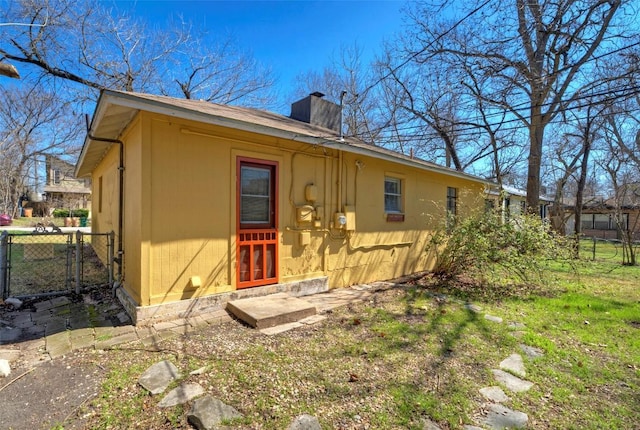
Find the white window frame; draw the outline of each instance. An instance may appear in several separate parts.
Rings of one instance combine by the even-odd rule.
[[[384,205],[385,213],[397,213],[399,214],[404,213],[403,202],[403,197],[402,193],[403,189],[403,180],[399,178],[390,176],[385,176],[384,181]],[[392,208],[388,207],[387,202],[387,196],[397,199],[397,208]],[[387,183],[392,183],[397,185],[397,192],[393,193],[387,191]]]

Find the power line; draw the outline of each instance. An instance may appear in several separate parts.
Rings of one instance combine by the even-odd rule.
[[[619,94],[596,101],[590,101],[586,103],[569,106],[562,109],[563,112],[577,110],[593,106],[598,106],[603,104],[621,99],[627,99],[640,93],[640,86],[637,85],[631,86],[626,85],[608,89],[597,93],[590,93],[576,98],[572,101],[577,102],[584,100],[590,100],[596,97],[605,96],[614,93],[624,92],[623,94]],[[460,129],[456,129],[456,131],[475,130],[500,126],[504,124],[516,122],[521,122],[522,120],[518,118],[513,118],[487,124],[481,124],[477,116],[474,118],[468,118],[463,122],[478,122],[478,126],[470,126]],[[525,102],[510,109],[497,112],[486,113],[485,117],[502,116],[506,114],[528,109],[530,109],[530,104]],[[407,127],[397,128],[398,131],[408,131],[422,127],[422,125],[415,125]],[[376,128],[373,133],[381,132],[390,126]],[[416,118],[412,118],[404,122],[406,124],[414,122]],[[541,105],[541,107],[550,106],[552,102]]]
[[[366,95],[371,89],[379,84],[398,70],[406,65],[411,61],[428,50],[430,48],[438,41],[450,33],[466,20],[475,14],[492,1],[488,0],[470,12],[465,16],[459,20],[445,32],[440,34],[432,41],[429,44],[419,51],[414,53],[401,63],[382,76],[363,90],[361,94]]]
[[[454,129],[456,137],[474,136],[480,133],[488,127],[521,122],[519,118],[511,118],[497,123],[493,123],[486,126],[479,125],[475,126],[471,125]],[[598,106],[609,101],[627,99],[640,93],[640,85],[629,89],[634,90],[626,94],[618,95],[602,101],[588,103],[565,109],[565,111],[569,111],[594,106]],[[421,133],[405,134],[401,137],[407,139],[426,138],[440,138],[439,134],[435,131],[430,133],[420,132]],[[396,129],[399,132],[416,130],[429,125],[423,124],[418,124],[413,126]],[[519,130],[523,128],[522,126],[512,126],[499,129],[500,132]],[[382,143],[386,143],[396,142],[398,138],[387,137],[387,138],[378,139],[377,142]],[[548,124],[564,124],[565,120],[560,119],[548,121]],[[632,114],[636,111],[623,110],[618,113]],[[387,127],[380,127],[373,132],[383,132]],[[579,117],[575,120],[587,119],[587,117]],[[415,119],[410,120],[415,122]]]

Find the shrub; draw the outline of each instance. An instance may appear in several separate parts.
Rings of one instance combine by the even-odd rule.
[[[562,237],[557,236],[537,215],[521,215],[504,222],[500,213],[496,211],[476,213],[464,219],[459,219],[455,225],[441,228],[431,237],[430,248],[437,258],[433,273],[442,278],[449,279],[456,278],[464,274],[479,277],[483,280],[511,280],[515,277],[522,281],[528,282],[534,277],[541,281],[544,276],[544,268],[549,260],[562,259],[569,259],[569,253]]]
[[[53,212],[53,216],[57,218],[75,217],[80,218],[87,218],[89,213],[89,209],[75,209],[71,211],[71,215],[68,214],[70,213],[69,209],[55,209]]]

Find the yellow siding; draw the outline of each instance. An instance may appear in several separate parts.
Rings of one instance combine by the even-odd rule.
[[[138,117],[129,127],[122,139],[126,142],[124,150],[124,191],[126,198],[124,209],[123,247],[126,251],[123,257],[124,261],[125,276],[123,281],[123,285],[131,297],[139,303],[148,304],[147,282],[143,279],[141,271],[142,251],[146,245],[142,233],[142,228],[144,217],[143,190],[143,182],[140,168],[143,157],[142,123]]]
[[[433,261],[425,250],[431,232],[445,217],[447,187],[459,188],[459,212],[482,205],[482,184],[471,180],[459,179],[390,162],[316,146],[142,112],[124,136],[125,143],[125,288],[140,305],[151,305],[236,290],[236,161],[239,156],[278,162],[278,178],[279,282],[283,283],[328,276],[331,288],[384,279],[431,268]],[[94,173],[94,189],[101,174],[109,202],[100,214],[94,209],[94,222],[98,231],[107,231],[117,225],[117,210],[111,205],[117,202],[117,145]],[[401,222],[387,222],[384,209],[384,180],[386,175],[401,179],[405,220]],[[354,208],[356,229],[350,232],[332,228],[335,213],[344,211],[346,205]],[[318,224],[297,221],[296,207],[313,203]],[[306,202],[305,187],[312,184],[317,188],[317,201]],[[189,281],[196,276],[202,280],[201,286],[194,288]],[[300,243],[301,233],[310,238],[307,246]]]
[[[100,164],[92,174],[92,194],[95,202],[95,206],[91,214],[91,219],[92,231],[102,233],[116,232],[116,240],[117,242],[118,212],[119,199],[118,180],[119,149],[117,145],[113,145]],[[101,260],[106,264],[108,259],[107,252],[104,246],[95,246],[95,250]]]

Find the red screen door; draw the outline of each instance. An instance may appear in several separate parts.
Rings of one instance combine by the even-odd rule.
[[[277,215],[276,206],[277,200],[277,163],[258,160],[239,158],[237,169],[238,173],[237,190],[237,215],[238,223],[237,270],[238,288],[244,288],[277,283],[278,268],[277,259]]]

